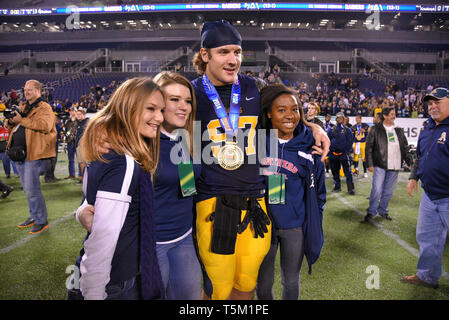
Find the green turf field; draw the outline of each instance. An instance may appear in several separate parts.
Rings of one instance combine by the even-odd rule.
[[[401,173],[399,182],[389,208],[393,221],[387,221],[376,218],[374,223],[365,224],[360,222],[367,207],[371,178],[356,178],[356,196],[350,196],[344,191],[336,195],[329,192],[323,222],[325,241],[321,256],[313,267],[313,271],[310,276],[305,262],[303,266],[301,286],[301,300],[402,300],[415,299],[432,300],[449,300],[449,275],[442,276],[438,290],[401,283],[399,279],[402,275],[413,274],[416,270],[417,255],[418,249],[415,238],[415,230],[421,189],[417,196],[410,198],[406,192],[407,173]],[[28,218],[28,208],[25,195],[20,188],[20,180],[15,176],[7,180],[0,165],[0,179],[16,188],[8,198],[0,201],[0,300],[11,299],[65,299],[65,283],[70,271],[80,250],[85,233],[75,220],[72,214],[81,201],[81,186],[72,181],[64,180],[51,184],[41,183],[48,210],[49,229],[38,236],[30,236],[27,230],[20,230],[15,226]],[[60,153],[56,175],[59,179],[67,176],[67,164],[65,155]],[[278,265],[274,288],[276,299],[282,299],[282,289]],[[446,247],[444,258],[443,269],[449,272],[449,255]],[[329,177],[326,182],[329,191],[332,186],[332,181]],[[345,181],[341,190],[346,190]]]

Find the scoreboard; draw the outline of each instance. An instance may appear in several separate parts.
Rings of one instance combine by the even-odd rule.
[[[209,3],[187,4],[160,4],[130,5],[84,7],[71,6],[62,8],[34,8],[12,9],[0,9],[0,15],[7,16],[49,15],[62,15],[76,13],[121,13],[144,12],[159,12],[182,11],[188,12],[205,11],[244,11],[248,10],[255,11],[317,11],[340,12],[356,12],[377,11],[382,12],[437,13],[449,13],[449,5],[419,5],[379,4],[338,4],[316,3],[277,3],[242,2],[238,3]]]

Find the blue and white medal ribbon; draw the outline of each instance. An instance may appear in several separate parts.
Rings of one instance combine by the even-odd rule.
[[[205,92],[211,102],[222,127],[224,129],[227,136],[237,137],[239,120],[241,91],[238,79],[234,82],[232,86],[229,117],[223,103],[214,86],[205,73],[202,78],[202,81]],[[244,162],[244,155],[242,149],[238,146],[236,142],[226,140],[225,145],[220,147],[217,155],[218,163],[220,166],[226,170],[237,170]]]
[[[241,90],[238,79],[234,82],[232,86],[230,108],[229,113],[229,117],[219,95],[217,92],[215,87],[205,73],[202,78],[202,82],[205,92],[209,99],[213,104],[214,109],[222,127],[227,135],[237,136],[239,118],[240,110],[240,106]]]

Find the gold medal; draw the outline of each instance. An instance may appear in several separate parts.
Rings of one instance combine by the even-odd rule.
[[[239,168],[243,164],[244,160],[244,156],[243,152],[240,147],[238,147],[236,142],[226,141],[225,145],[220,148],[217,156],[219,165],[226,170],[235,170]]]

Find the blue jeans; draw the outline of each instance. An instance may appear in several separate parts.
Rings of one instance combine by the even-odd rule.
[[[258,280],[256,288],[257,296],[259,300],[274,300],[273,288],[276,256],[278,247],[280,244],[280,256],[281,278],[283,289],[282,300],[298,300],[300,293],[300,272],[304,255],[304,237],[302,227],[288,229],[280,229],[276,230],[275,243],[272,244],[268,253],[264,259],[259,270]]]
[[[398,171],[386,170],[378,167],[374,167],[372,186],[369,202],[369,207],[366,212],[374,217],[377,213],[381,215],[388,213],[388,205],[393,195],[394,190],[396,186],[398,177]]]
[[[26,194],[30,213],[30,217],[34,220],[36,224],[45,224],[47,221],[47,210],[44,198],[41,191],[39,176],[41,171],[41,160],[31,161],[25,160],[25,162],[16,162],[16,165],[19,172],[21,182],[23,189]]]
[[[75,156],[76,152],[75,145],[73,144],[69,144],[68,142],[67,146],[68,164],[69,177],[70,176],[75,176]]]
[[[442,272],[442,258],[448,230],[449,230],[449,198],[445,198],[433,201],[429,199],[425,191],[421,199],[418,220],[416,230],[416,237],[420,250],[417,266],[419,278],[431,284],[438,284],[439,278]]]
[[[12,164],[14,174],[18,174],[18,172],[14,162],[11,160],[10,159],[6,152],[2,152],[1,154],[0,152],[0,158],[2,161],[4,170],[6,175],[9,176],[11,172],[11,166]]]
[[[159,265],[167,299],[170,300],[199,300],[201,297],[201,269],[195,250],[192,234],[179,241],[167,244],[157,244],[156,248]]]

